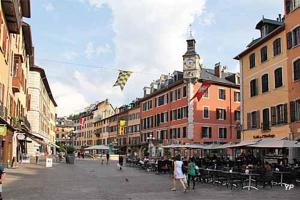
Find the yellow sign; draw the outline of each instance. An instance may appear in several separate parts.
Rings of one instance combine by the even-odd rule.
[[[126,126],[126,121],[124,120],[120,120],[119,124],[120,122],[120,127],[122,127]]]
[[[1,136],[5,137],[7,133],[7,127],[5,126],[0,126],[0,136]]]

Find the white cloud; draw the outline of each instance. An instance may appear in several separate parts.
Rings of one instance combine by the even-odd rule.
[[[71,51],[67,51],[69,52],[66,52],[62,54],[63,58],[64,58],[69,61],[76,59],[79,55],[77,52]]]
[[[115,61],[115,67],[134,71],[122,93],[118,87],[112,87],[118,74],[116,70],[102,70],[98,71],[86,70],[73,70],[73,77],[72,88],[65,89],[74,89],[74,95],[78,95],[78,102],[77,98],[68,93],[62,96],[56,95],[59,103],[61,103],[60,113],[72,113],[80,103],[83,110],[87,99],[91,104],[96,100],[100,100],[109,98],[113,105],[116,106],[129,103],[137,97],[141,97],[143,93],[142,89],[145,85],[149,85],[152,80],[159,78],[161,73],[169,73],[175,70],[182,70],[182,56],[186,50],[186,39],[188,26],[194,22],[201,15],[204,8],[205,0],[174,0],[170,1],[152,0],[78,0],[83,3],[87,3],[91,6],[98,8],[105,4],[111,9],[112,15],[112,25],[114,33],[113,37]],[[89,59],[96,55],[112,52],[112,48],[107,44],[99,46],[94,42],[88,42],[84,51],[85,57]],[[93,41],[92,37],[89,41]],[[70,105],[74,102],[74,106]]]
[[[199,20],[199,23],[204,26],[209,26],[215,24],[216,22],[214,13],[210,12],[204,12],[203,17],[202,16]]]
[[[55,9],[54,5],[50,2],[46,2],[48,3],[44,5],[45,10],[48,12],[50,12],[54,10]]]
[[[88,103],[83,93],[78,90],[77,90],[76,86],[67,85],[62,82],[58,81],[56,81],[51,85],[52,89],[53,92],[54,90],[54,97],[58,105],[57,112],[58,116],[67,116],[72,113],[81,111]]]
[[[91,58],[94,56],[98,56],[99,55],[111,52],[111,47],[107,44],[106,44],[102,46],[98,46],[94,47],[94,44],[92,42],[88,42],[86,46],[85,51],[86,58],[90,59]]]

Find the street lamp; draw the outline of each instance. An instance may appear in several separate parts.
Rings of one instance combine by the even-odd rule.
[[[149,142],[148,143],[148,149],[149,157],[152,157],[153,155],[153,149],[152,148],[154,147],[153,142],[154,139],[155,141],[155,138],[152,133],[146,138]]]

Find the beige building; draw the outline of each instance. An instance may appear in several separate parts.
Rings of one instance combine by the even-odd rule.
[[[28,112],[28,119],[31,125],[32,132],[36,137],[41,138],[43,142],[41,143],[34,141],[28,145],[28,151],[29,155],[33,155],[36,149],[40,148],[41,151],[49,154],[51,149],[54,145],[55,139],[55,119],[56,115],[55,108],[57,105],[53,97],[46,75],[44,69],[37,66],[30,68],[28,82],[28,92],[30,96],[30,106]]]
[[[261,37],[253,41],[248,45],[247,49],[236,57],[240,62],[242,78],[241,84],[242,92],[242,108],[243,112],[242,117],[243,131],[242,140],[250,140],[255,138],[274,137],[290,137],[289,117],[288,116],[289,109],[288,102],[287,61],[286,40],[285,38],[286,34],[283,20],[280,17],[276,20],[267,19],[263,18],[255,27],[261,32]]]

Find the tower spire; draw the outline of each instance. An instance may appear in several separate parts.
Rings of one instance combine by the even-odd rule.
[[[188,40],[194,40],[192,29],[192,24],[189,24],[188,33],[187,41]]]

